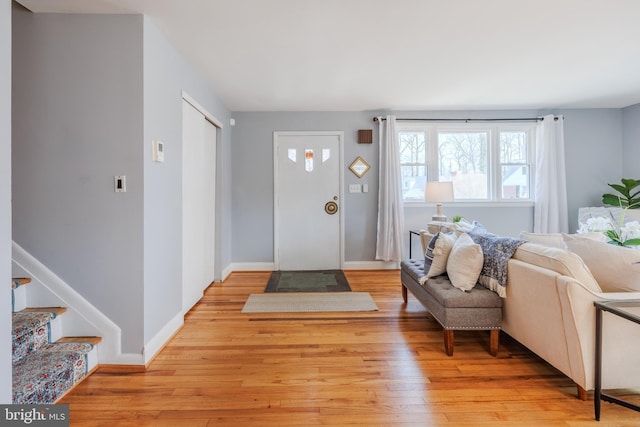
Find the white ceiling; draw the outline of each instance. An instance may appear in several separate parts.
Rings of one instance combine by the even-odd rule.
[[[392,109],[396,110],[625,107],[640,102],[640,0],[221,0],[18,0],[33,12],[140,13],[148,15],[180,52],[203,73],[223,102],[233,111],[334,111]]]

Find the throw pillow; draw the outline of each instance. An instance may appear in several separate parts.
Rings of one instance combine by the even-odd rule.
[[[569,250],[581,257],[604,292],[640,292],[640,251],[634,249],[617,246],[611,244],[565,234],[564,238]]]
[[[453,246],[447,262],[447,272],[450,281],[453,286],[464,291],[469,291],[475,287],[479,276],[483,266],[483,254],[480,245],[474,243],[470,236],[464,233],[458,237]]]
[[[559,248],[566,249],[566,245],[564,241],[563,237],[561,233],[538,233],[524,232],[524,231],[520,233],[520,238],[529,242],[547,246]]]
[[[457,230],[465,232],[471,231],[473,229],[475,221],[473,223],[463,218],[461,220],[456,223],[455,223],[457,227]]]
[[[435,244],[440,234],[438,231],[429,241],[426,246],[425,256],[424,269],[425,274],[428,274],[434,258],[434,254],[433,252],[435,248]]]
[[[453,246],[456,240],[457,236],[455,233],[451,233],[439,232],[436,239],[435,236],[434,248],[432,252],[432,258],[429,270],[426,270],[426,263],[425,266],[425,272],[427,278],[438,276],[447,272],[447,261]]]
[[[495,292],[501,297],[506,298],[507,273],[508,262],[520,245],[527,242],[525,240],[511,237],[505,237],[486,232],[480,233],[473,231],[468,234],[474,242],[480,245],[484,258],[483,267],[478,281],[482,285]]]
[[[434,234],[441,232],[451,232],[456,230],[456,225],[452,222],[432,221],[427,224],[427,229],[429,233]]]
[[[483,234],[488,233],[488,231],[485,226],[480,223],[476,220],[475,220],[471,223],[472,227],[472,229],[468,232],[478,234]]]

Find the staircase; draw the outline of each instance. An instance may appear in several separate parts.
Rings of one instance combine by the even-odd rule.
[[[47,404],[54,403],[89,374],[98,367],[97,346],[101,342],[101,337],[61,337],[63,314],[68,310],[63,307],[27,307],[27,297],[26,286],[32,281],[27,278],[14,278],[12,282],[12,328],[13,404]]]

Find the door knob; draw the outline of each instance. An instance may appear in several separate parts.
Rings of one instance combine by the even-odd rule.
[[[333,215],[338,212],[338,206],[336,202],[334,201],[330,201],[325,204],[325,212],[330,215]]]

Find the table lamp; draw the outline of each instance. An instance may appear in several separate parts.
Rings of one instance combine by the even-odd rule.
[[[436,202],[436,214],[431,217],[433,221],[447,222],[447,217],[442,214],[442,203],[454,200],[453,189],[453,183],[450,181],[430,181],[426,183],[424,197],[426,202]]]

